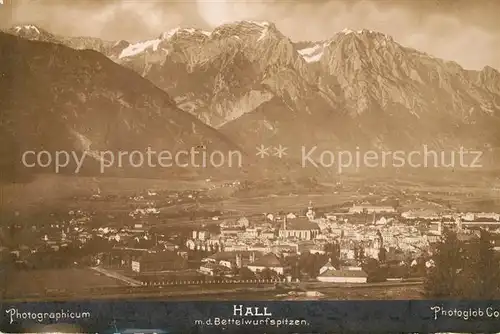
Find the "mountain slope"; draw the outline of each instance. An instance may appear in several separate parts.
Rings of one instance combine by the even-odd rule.
[[[2,171],[6,175],[9,169],[11,174],[24,168],[20,165],[20,155],[27,150],[37,151],[44,150],[54,152],[58,150],[79,151],[88,150],[95,153],[108,149],[114,152],[138,150],[145,153],[149,146],[154,151],[168,150],[173,153],[202,146],[209,152],[216,150],[226,151],[239,149],[232,142],[212,128],[204,124],[189,114],[177,108],[174,101],[164,92],[132,71],[116,64],[99,52],[88,50],[78,51],[58,44],[31,41],[0,32],[0,82],[2,119],[0,125]],[[173,171],[166,168],[163,172],[167,175]]]
[[[132,68],[172,95],[181,108],[195,115],[210,125],[218,127],[247,113],[276,97],[290,105],[291,109],[301,112],[313,107],[313,100],[319,101],[317,108],[330,108],[332,103],[329,98],[325,100],[314,89],[314,77],[306,68],[306,62],[295,50],[293,43],[278,31],[272,23],[264,22],[243,21],[220,26],[210,33],[192,29],[177,29],[161,35],[156,43],[139,55],[123,52],[116,61]],[[309,99],[309,103],[304,103],[304,98]]]
[[[174,97],[180,108],[191,113],[208,124],[217,127],[237,118],[275,97],[281,99],[296,111],[307,111],[311,108],[331,109],[334,104],[331,96],[319,95],[315,86],[315,77],[307,68],[306,61],[297,53],[293,44],[288,38],[280,33],[272,23],[264,22],[243,21],[220,26],[211,33],[195,29],[175,29],[161,34],[158,38],[133,44],[124,41],[116,42],[101,41],[91,38],[71,38],[52,35],[40,28],[35,27],[38,33],[26,26],[13,27],[9,32],[27,38],[61,43],[76,49],[87,48],[102,52],[118,63],[130,68],[151,81]]]
[[[51,33],[41,27],[30,24],[24,25],[16,25],[4,31],[6,33],[30,40],[35,41],[39,41],[62,44],[75,49],[81,50],[88,49],[97,51],[111,57],[115,56],[121,52],[126,47],[131,44],[124,41],[113,42],[115,41],[108,41],[93,37],[72,37],[57,35]]]
[[[498,72],[490,68],[487,77],[483,72],[466,71],[456,63],[444,61],[415,50],[401,46],[390,37],[383,34],[367,30],[356,32],[346,30],[336,35],[328,43],[319,61],[320,88],[336,90],[341,93],[351,117],[357,121],[373,140],[373,144],[394,147],[396,143],[401,147],[434,142],[440,145],[469,145],[488,142],[498,147],[498,138],[492,128],[499,125],[500,107],[497,83],[490,79]],[[473,78],[478,75],[483,81]]]
[[[301,143],[314,143],[347,148],[360,147],[385,149],[406,149],[423,145],[452,148],[460,146],[472,147],[499,146],[497,131],[500,109],[500,84],[498,71],[489,67],[481,71],[469,71],[452,62],[448,62],[400,45],[389,36],[368,30],[354,31],[344,30],[326,41],[316,42],[293,43],[279,32],[272,23],[244,21],[218,27],[211,33],[187,29],[179,29],[161,36],[158,47],[146,49],[140,62],[135,56],[117,59],[126,66],[140,66],[136,70],[174,96],[181,107],[208,123],[219,127],[236,141],[258,144],[257,138],[266,138],[295,146]],[[297,133],[303,134],[298,141]],[[299,126],[294,123],[310,124]]]
[[[465,70],[456,63],[442,60],[398,44],[389,36],[369,30],[353,31],[345,29],[326,41],[293,43],[270,22],[243,21],[223,25],[210,32],[186,28],[169,31],[152,40],[134,44],[125,42],[113,43],[114,51],[103,51],[116,62],[134,70],[173,96],[179,107],[207,123],[217,127],[235,142],[240,143],[250,150],[261,144],[282,144],[300,150],[301,146],[315,145],[331,149],[412,149],[427,145],[434,148],[457,149],[461,147],[480,149],[500,147],[500,140],[497,129],[500,125],[500,73],[489,66],[480,71]]]

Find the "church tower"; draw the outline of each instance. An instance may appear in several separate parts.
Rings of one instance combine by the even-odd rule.
[[[463,230],[463,226],[462,221],[460,217],[456,217],[455,222],[456,227],[457,231],[461,231],[460,232]]]
[[[315,214],[314,209],[312,203],[312,201],[309,201],[309,204],[308,209],[306,215],[309,220],[314,220],[315,218]]]
[[[236,257],[236,266],[237,268],[241,268],[242,266],[242,258],[241,254],[237,254]]]
[[[378,249],[384,248],[383,247],[383,239],[380,230],[378,230],[376,236],[374,240],[373,248]]]

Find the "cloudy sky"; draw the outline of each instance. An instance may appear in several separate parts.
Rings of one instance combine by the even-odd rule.
[[[156,37],[162,32],[178,26],[189,26],[208,29],[226,22],[247,19],[272,21],[285,34],[293,40],[322,40],[345,28],[356,29],[365,28],[390,34],[400,43],[443,58],[456,61],[466,68],[479,69],[487,65],[500,69],[500,21],[497,16],[500,11],[500,0],[402,0],[394,1],[374,0],[370,1],[342,0],[133,0],[6,0],[15,3],[8,15],[5,5],[1,26],[6,26],[18,23],[35,23],[55,33],[77,35],[89,35],[112,40],[123,39],[131,41]]]

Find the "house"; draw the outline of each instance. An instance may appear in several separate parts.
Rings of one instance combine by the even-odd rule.
[[[232,268],[244,266],[251,262],[255,261],[255,256],[259,254],[258,252],[240,251],[225,251],[221,252],[218,252],[202,260],[202,262],[206,263],[210,263],[220,265],[228,268]]]
[[[272,270],[283,276],[285,267],[281,260],[278,256],[273,253],[269,253],[254,261],[248,265],[248,269],[255,273],[263,271],[264,269],[268,269]]]
[[[425,234],[424,237],[425,241],[430,244],[439,242],[441,240],[441,236],[440,235],[430,234]]]
[[[316,279],[321,282],[334,283],[366,283],[368,276],[366,272],[359,268],[342,268],[338,270],[334,269],[328,269],[320,274]]]
[[[270,240],[275,239],[275,235],[274,231],[270,230],[266,230],[261,232],[261,236],[262,238]]]
[[[324,273],[329,270],[336,270],[336,268],[332,265],[330,260],[328,260],[328,262],[320,268],[319,273],[320,275]]]
[[[441,221],[434,224],[431,224],[428,231],[428,234],[432,235],[436,235],[439,236],[443,235],[443,222]]]
[[[267,253],[271,251],[271,248],[268,246],[262,243],[257,243],[248,247],[248,251],[255,251],[265,253]]]
[[[245,230],[245,229],[238,227],[234,228],[229,228],[221,229],[220,233],[222,237],[237,237],[246,231]]]
[[[193,240],[199,240],[204,241],[210,238],[210,232],[206,231],[198,231],[194,230],[196,231],[192,231],[192,236]]]
[[[285,219],[282,226],[279,231],[279,237],[286,239],[291,238],[295,238],[301,240],[311,240],[315,238],[320,232],[319,225],[310,221],[306,218],[297,218],[295,219]]]
[[[201,239],[195,239],[193,240],[191,239],[186,241],[186,247],[191,250],[213,251],[217,251],[222,249],[223,247],[219,240],[211,239],[199,240]]]
[[[230,269],[228,267],[221,265],[209,262],[206,262],[201,265],[198,271],[203,274],[205,275],[214,276],[218,276],[230,273]]]
[[[298,254],[302,254],[306,252],[308,252],[311,254],[325,254],[325,252],[321,246],[314,243],[308,242],[302,242],[297,245],[297,252]]]
[[[172,251],[172,252],[178,249],[179,247],[175,244],[169,241],[165,241],[162,243],[164,247],[167,251]]]
[[[154,246],[151,250],[155,252],[159,252],[168,251],[172,252],[176,251],[179,247],[171,242],[169,241],[162,241],[157,244],[159,245]]]
[[[298,245],[294,244],[276,244],[271,246],[271,252],[285,256],[288,254],[295,254],[297,253]]]
[[[355,250],[353,248],[349,247],[350,248],[341,248],[340,253],[341,260],[342,259],[347,260],[351,260],[356,258]]]
[[[254,226],[253,228],[247,227],[245,230],[245,232],[243,234],[244,237],[249,238],[255,238],[259,235],[259,231]]]

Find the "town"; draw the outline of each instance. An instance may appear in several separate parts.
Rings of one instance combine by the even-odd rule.
[[[203,217],[191,217],[188,211],[183,216],[167,218],[177,224],[165,224],[159,208],[167,204],[177,206],[184,202],[197,203],[205,195],[197,191],[167,192],[148,190],[128,198],[133,204],[128,211],[103,214],[81,210],[54,213],[30,226],[24,225],[13,217],[12,224],[2,227],[1,232],[8,244],[0,245],[2,261],[11,263],[12,271],[27,272],[39,270],[63,270],[67,268],[83,268],[122,284],[115,291],[133,292],[135,288],[159,289],[169,286],[181,291],[200,286],[200,291],[230,286],[251,288],[256,287],[299,286],[305,283],[319,288],[342,285],[348,287],[388,282],[420,284],[427,269],[433,266],[432,253],[445,228],[454,228],[461,240],[467,241],[478,237],[481,227],[490,230],[495,238],[500,222],[500,214],[492,212],[459,212],[451,209],[433,210],[408,210],[398,207],[397,201],[385,200],[378,203],[351,202],[333,207],[315,207],[313,200],[303,204],[303,210],[255,213],[244,216],[208,210]],[[95,202],[110,200],[98,192],[88,199]],[[52,292],[43,287],[37,294],[45,296]],[[65,292],[63,288],[58,288],[60,294]]]

